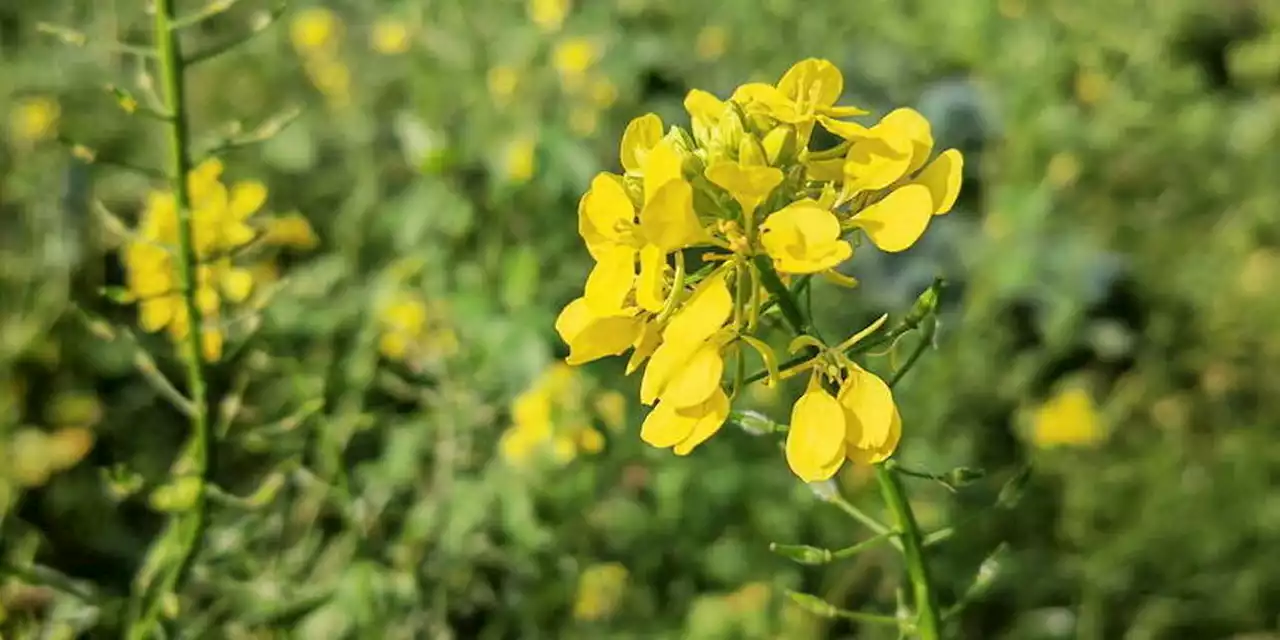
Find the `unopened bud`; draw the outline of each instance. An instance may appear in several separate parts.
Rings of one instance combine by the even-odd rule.
[[[836,607],[817,597],[812,595],[788,590],[787,595],[794,603],[804,610],[810,613],[823,618],[834,618],[838,611]]]
[[[765,135],[762,145],[770,166],[780,166],[795,163],[797,156],[797,139],[794,127],[784,124],[774,128]]]
[[[740,164],[744,166],[766,166],[768,162],[764,149],[759,140],[755,136],[748,133],[741,138],[738,149],[738,159]]]
[[[736,152],[746,132],[743,116],[737,105],[731,102],[726,102],[720,118],[717,124],[715,136],[718,142],[727,150],[732,150]]]
[[[775,543],[770,543],[770,551],[800,564],[809,565],[819,565],[831,562],[833,558],[832,552],[826,549],[805,545],[782,545]]]
[[[961,487],[972,483],[985,477],[985,470],[966,467],[958,467],[949,471],[946,475],[946,480],[949,485],[956,487]]]

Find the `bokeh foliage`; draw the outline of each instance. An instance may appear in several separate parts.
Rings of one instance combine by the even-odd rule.
[[[851,100],[879,113],[908,104],[931,118],[940,146],[959,146],[970,160],[961,205],[907,255],[859,255],[857,291],[814,284],[817,323],[839,334],[882,312],[901,312],[936,273],[951,281],[938,346],[897,389],[905,426],[902,463],[939,472],[958,466],[986,469],[989,478],[953,493],[925,480],[912,487],[925,526],[958,528],[930,557],[945,592],[959,594],[996,544],[1006,543],[990,588],[955,619],[961,638],[1175,638],[1275,632],[1280,624],[1280,501],[1271,487],[1280,467],[1277,302],[1268,292],[1280,268],[1280,5],[1264,1],[1000,0],[698,3],[655,0],[580,1],[555,32],[539,27],[516,0],[332,2],[292,6],[279,22],[192,75],[192,114],[204,145],[265,126],[272,138],[228,153],[227,174],[265,182],[271,211],[303,213],[321,240],[315,250],[284,255],[269,303],[249,311],[211,375],[222,442],[214,474],[223,490],[203,553],[178,605],[184,637],[304,637],[876,637],[876,631],[816,619],[787,605],[782,589],[799,589],[851,608],[891,603],[899,572],[892,554],[873,551],[825,568],[803,568],[768,552],[768,542],[845,546],[865,536],[790,476],[771,441],[730,432],[684,459],[648,449],[636,437],[641,411],[610,394],[635,383],[607,364],[558,380],[552,320],[590,265],[576,238],[575,201],[594,172],[616,166],[616,138],[628,118],[651,109],[674,121],[688,87],[723,92],[748,79],[772,80],[798,58],[821,55],[843,67]],[[182,378],[171,344],[136,330],[136,312],[102,294],[123,282],[110,215],[133,224],[151,183],[106,161],[155,166],[162,151],[153,127],[121,110],[107,83],[137,92],[138,60],[99,45],[114,40],[145,42],[149,21],[137,3],[60,0],[0,6],[0,110],[6,122],[0,156],[0,489],[1,634],[32,638],[39,628],[112,632],[114,600],[124,594],[161,520],[152,503],[186,429],[153,380]],[[554,433],[587,426],[603,438],[512,457],[502,443],[530,390],[555,396]],[[189,35],[210,44],[260,27],[270,7],[245,0]],[[1027,464],[1034,470],[1020,501],[1006,509],[986,509],[999,484]],[[79,598],[36,585],[30,567],[65,577]],[[1053,415],[1036,407],[1081,389],[1091,401]],[[759,410],[785,419],[787,388],[754,399]],[[873,490],[856,470],[840,480],[858,503]],[[414,348],[401,355],[384,338],[408,325]],[[404,300],[422,300],[428,323],[396,308]],[[86,39],[70,46],[46,25],[74,28]],[[1077,433],[1073,446],[1052,446],[1054,429]],[[73,143],[95,150],[92,165],[68,152]]]

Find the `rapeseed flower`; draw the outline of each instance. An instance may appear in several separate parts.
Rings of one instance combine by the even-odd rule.
[[[779,288],[795,278],[816,274],[848,287],[857,283],[835,269],[853,257],[862,236],[883,251],[904,251],[920,238],[932,217],[952,210],[961,184],[963,158],[954,148],[936,154],[929,123],[913,109],[896,109],[870,125],[853,121],[867,112],[839,102],[844,86],[841,72],[828,61],[809,58],[794,65],[776,83],[752,82],[737,88],[727,100],[694,88],[684,101],[691,128],[667,127],[655,113],[637,117],[625,128],[619,148],[620,173],[602,172],[595,177],[578,204],[578,231],[594,262],[580,295],[564,307],[554,326],[569,348],[566,364],[575,365],[630,352],[627,374],[643,369],[640,402],[651,407],[639,432],[646,443],[686,456],[721,428],[743,383],[742,358],[755,351],[766,365],[766,384],[808,372],[809,386],[793,407],[784,455],[794,474],[807,481],[827,480],[847,462],[868,466],[885,460],[895,451],[902,432],[901,418],[887,383],[845,355],[857,342],[880,330],[884,318],[831,348],[806,332],[802,322],[790,322],[797,334],[791,348],[811,354],[805,361],[780,371],[771,348],[760,338],[761,316],[781,306]],[[561,75],[584,75],[592,57],[582,50],[559,60]],[[816,125],[842,139],[835,147],[818,151],[807,148]],[[690,274],[690,256],[704,265]],[[725,371],[735,371],[731,385],[725,385]]]
[[[49,96],[30,96],[15,101],[9,117],[9,131],[14,141],[20,145],[28,145],[54,137],[61,114],[61,108],[57,100]]]

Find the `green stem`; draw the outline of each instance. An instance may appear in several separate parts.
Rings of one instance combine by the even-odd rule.
[[[920,640],[941,640],[941,612],[924,555],[924,547],[921,533],[899,478],[883,466],[877,466],[876,475],[884,498],[893,516],[896,529],[901,532],[899,538],[902,542],[902,549],[908,576],[913,594],[916,618],[915,623],[916,631]]]
[[[191,433],[176,472],[195,479],[193,498],[189,508],[173,515],[164,534],[156,541],[156,545],[171,545],[172,560],[159,588],[133,594],[135,600],[127,636],[139,639],[154,637],[154,627],[158,624],[162,605],[167,596],[179,590],[191,567],[204,535],[208,495],[206,486],[210,452],[209,413],[203,367],[203,318],[197,302],[196,258],[188,178],[191,167],[188,121],[185,106],[185,64],[177,36],[172,26],[175,20],[175,0],[157,0],[155,8],[154,35],[166,110],[172,117],[168,122],[169,170],[170,187],[174,195],[178,221],[177,269],[189,325],[185,343],[185,361],[191,405]]]

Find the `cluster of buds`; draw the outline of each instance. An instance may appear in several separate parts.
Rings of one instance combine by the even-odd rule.
[[[923,234],[932,216],[950,212],[961,185],[962,156],[952,148],[934,156],[930,124],[914,109],[897,109],[869,127],[850,120],[867,112],[838,104],[844,80],[833,63],[811,58],[796,64],[775,84],[743,84],[727,100],[693,89],[685,99],[692,131],[674,125],[666,131],[658,115],[646,114],[628,124],[620,144],[622,175],[606,172],[595,177],[578,205],[579,232],[595,262],[581,296],[566,305],[556,322],[556,330],[571,350],[566,362],[575,365],[631,351],[627,374],[643,369],[640,400],[653,407],[640,429],[643,441],[685,455],[717,432],[729,416],[732,396],[740,391],[741,367],[730,392],[723,385],[726,355],[743,361],[747,349],[756,351],[767,365],[777,360],[760,335],[765,315],[794,305],[786,286],[794,279],[818,274],[847,287],[857,283],[834,269],[851,257],[864,236],[883,252],[905,251]],[[792,349],[814,355],[780,371],[772,365],[766,384],[803,373],[809,374],[808,388],[794,405],[785,448],[788,465],[799,478],[810,482],[831,478],[846,460],[867,465],[886,459],[897,447],[902,425],[888,385],[845,355],[853,344],[879,330],[883,320],[830,347],[808,331],[806,322],[793,322]],[[829,149],[809,149],[816,125],[842,140]]]

